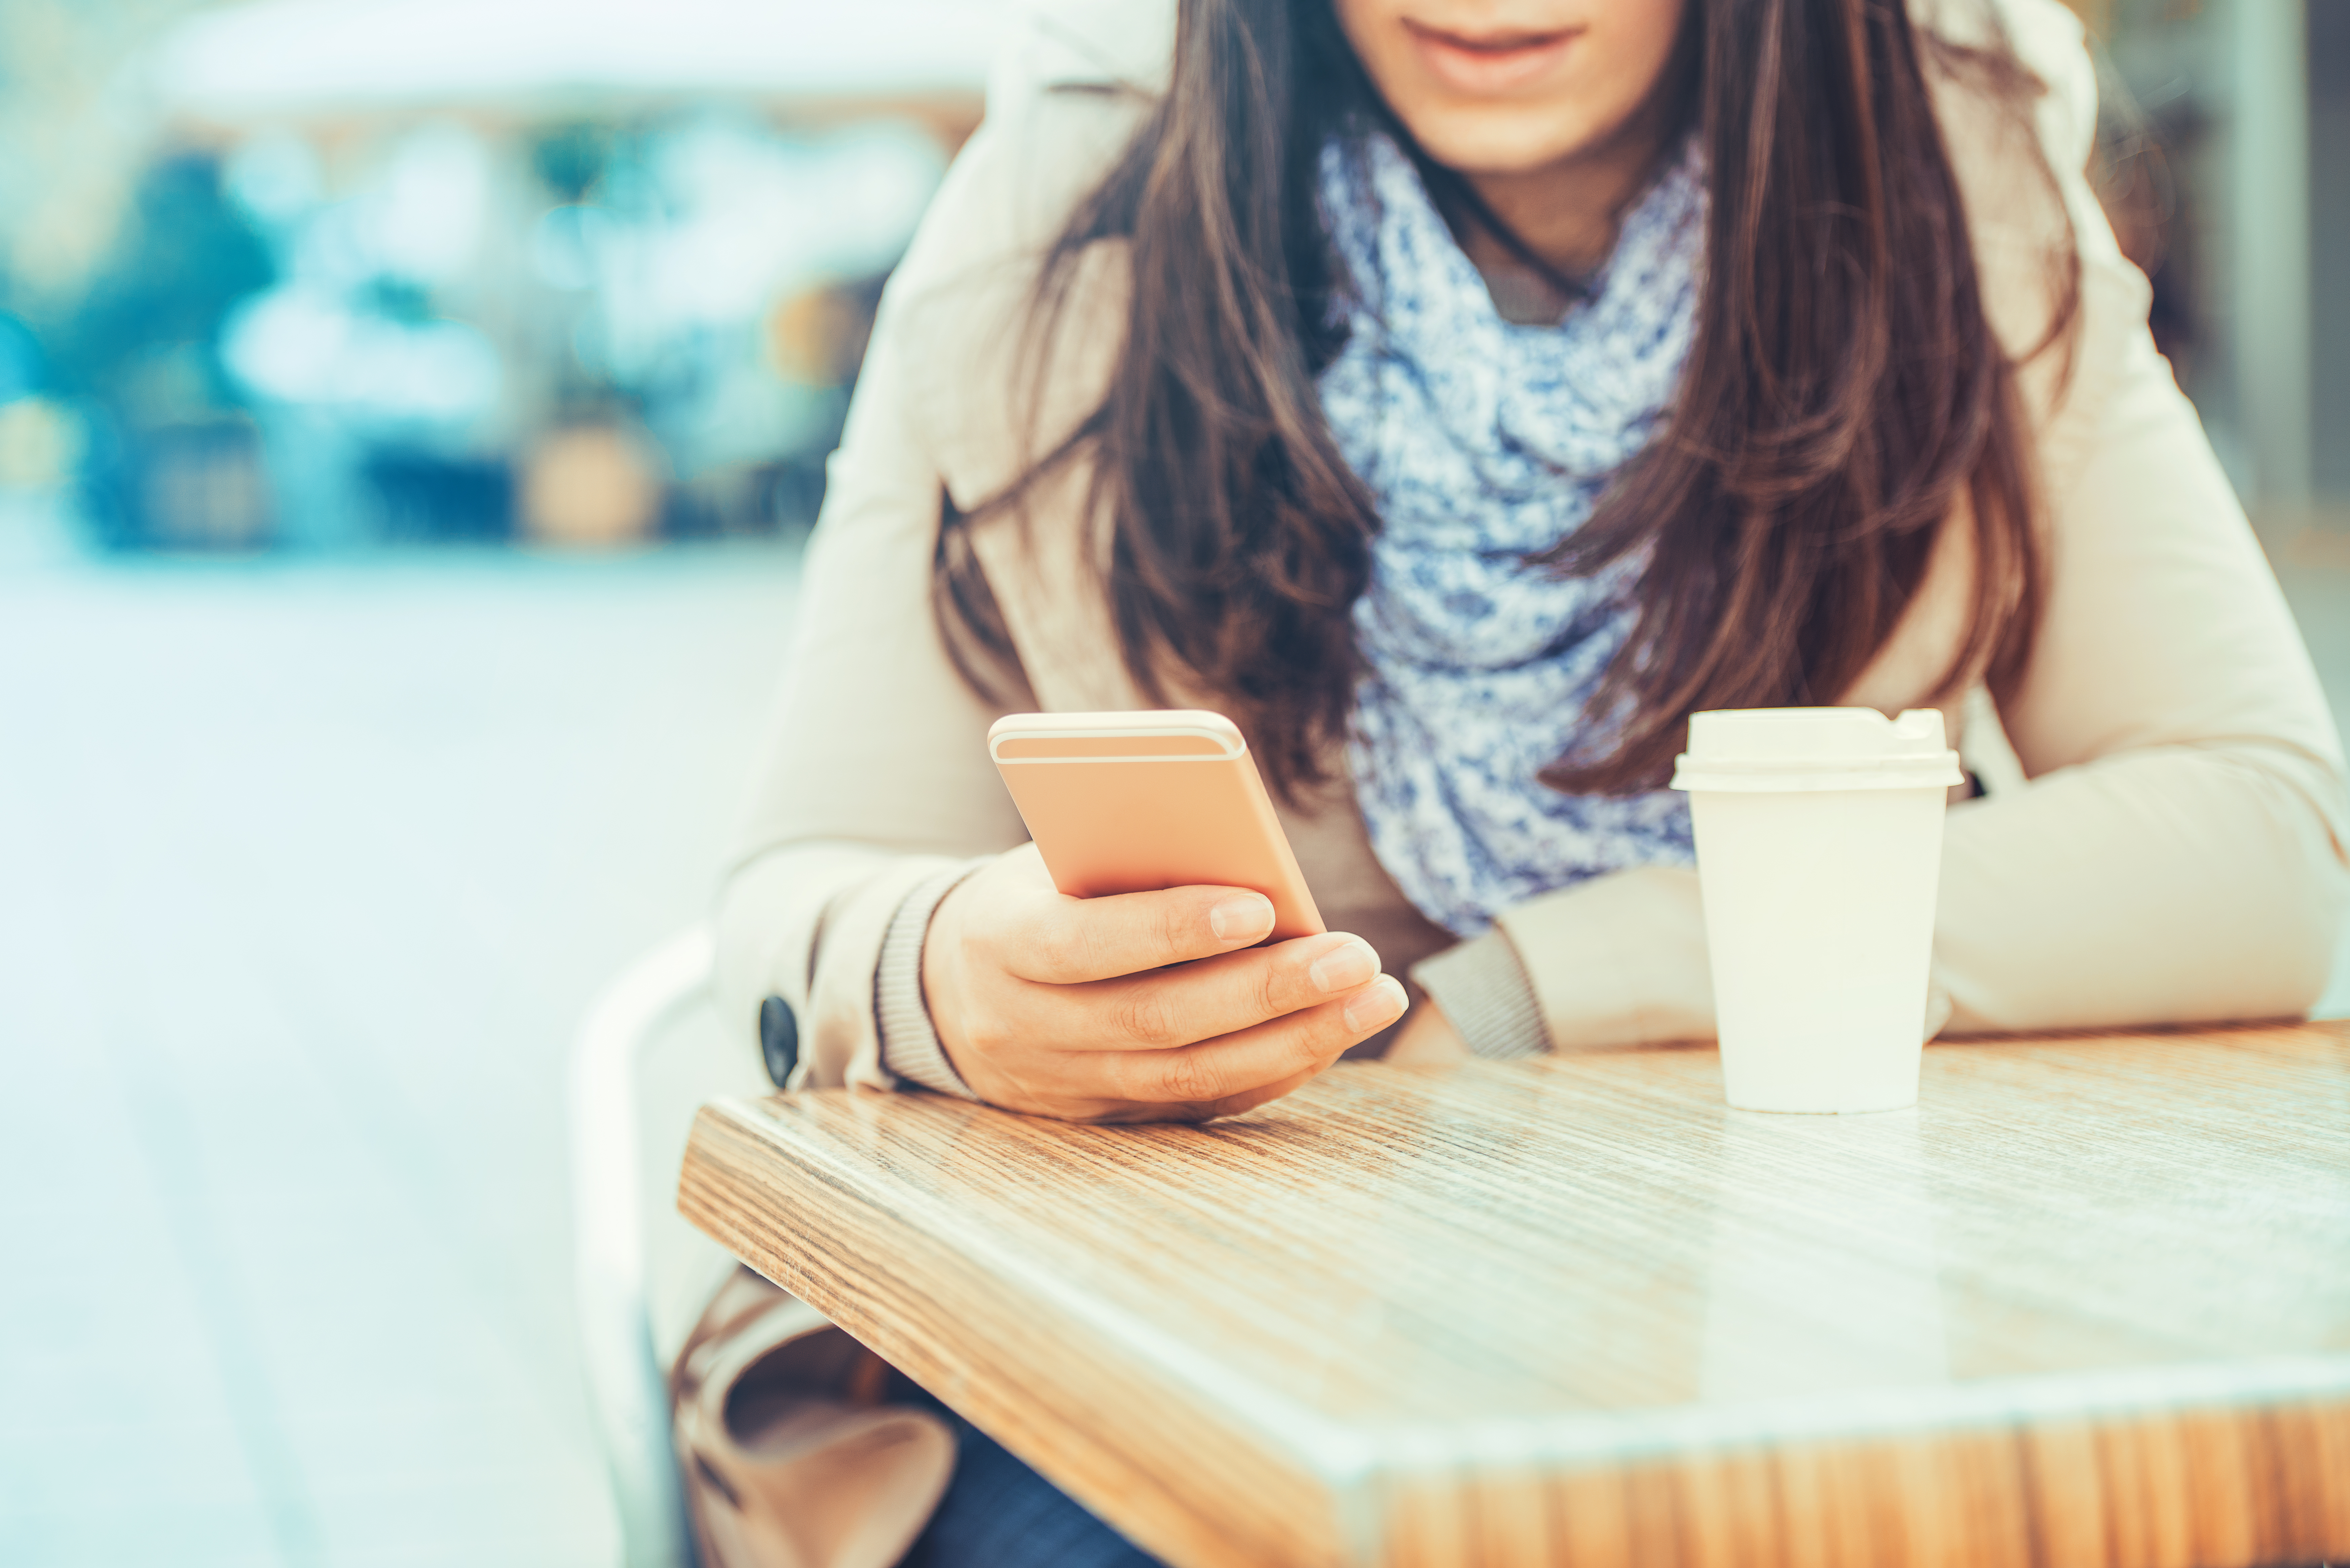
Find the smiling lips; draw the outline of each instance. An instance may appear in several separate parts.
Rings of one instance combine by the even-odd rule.
[[[1523,86],[1556,65],[1584,29],[1580,26],[1547,32],[1500,32],[1474,36],[1440,29],[1406,18],[1403,24],[1431,72],[1457,92],[1479,96],[1501,94]]]

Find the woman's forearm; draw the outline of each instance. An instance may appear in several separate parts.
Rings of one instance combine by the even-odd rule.
[[[2278,745],[2242,742],[2126,753],[2048,774],[2026,789],[1954,809],[1949,826],[1937,931],[1937,980],[1953,1002],[1953,1030],[2008,1030],[2304,1014],[2324,991],[2350,892],[2350,878],[2324,804],[2339,788],[2329,763]]]
[[[875,1007],[877,970],[890,923],[910,891],[962,862],[955,857],[901,853],[868,844],[815,840],[779,846],[747,861],[727,878],[716,914],[716,1002],[722,1022],[751,1042],[762,1002],[780,996],[796,1019],[800,1058],[795,1086],[894,1086],[882,1064]]]

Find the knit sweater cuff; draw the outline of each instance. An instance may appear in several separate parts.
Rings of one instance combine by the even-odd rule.
[[[884,1066],[892,1075],[938,1092],[972,1099],[978,1098],[962,1079],[944,1051],[929,1013],[922,988],[922,957],[929,924],[938,906],[953,888],[987,861],[982,859],[953,867],[916,886],[900,903],[883,939],[874,979],[874,1007]]]
[[[1498,928],[1485,935],[1448,949],[1411,967],[1410,975],[1441,1012],[1473,1055],[1491,1060],[1523,1059],[1544,1054],[1550,1047],[1534,988],[1515,948]]]

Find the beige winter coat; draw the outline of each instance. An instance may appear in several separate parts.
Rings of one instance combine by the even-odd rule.
[[[2345,900],[2343,757],[2302,641],[2196,417],[2148,337],[2147,282],[2121,255],[2082,175],[2094,133],[2095,88],[2076,23],[2051,0],[2002,0],[2018,49],[2052,88],[2038,107],[2037,136],[2060,181],[2085,269],[2077,357],[2060,398],[2057,355],[2043,355],[2023,371],[2051,538],[2047,617],[2022,692],[1998,716],[2028,782],[1951,810],[1934,971],[1951,1030],[1985,1031],[2300,1014],[2323,991]],[[1004,488],[1030,455],[1014,349],[1040,249],[1128,140],[1164,77],[1172,9],[1166,0],[1057,6],[1033,28],[993,85],[987,120],[959,159],[886,296],[806,568],[772,748],[726,884],[720,921],[720,1003],[750,1050],[759,999],[782,994],[801,1021],[800,1085],[891,1086],[877,1052],[873,974],[886,927],[904,894],[951,859],[1013,848],[1025,836],[983,744],[994,710],[952,672],[933,624],[930,584],[942,493],[969,512]],[[1596,879],[1512,909],[1485,941],[1508,943],[1531,978],[1552,1048],[1575,1052],[1711,1035],[1712,1007],[1696,877],[1689,869],[1643,869]],[[983,525],[974,539],[1041,709],[1138,708],[1095,582],[1078,469],[1037,498],[1033,556],[1008,524]],[[1969,208],[1988,307],[2003,339],[2018,351],[2040,338],[2050,310],[2048,244],[2061,218],[2023,132],[1955,87],[1938,104]],[[1408,906],[1373,858],[1344,784],[1286,824],[1325,918],[1371,940],[1395,972],[1450,941]],[[1969,579],[1964,550],[1945,547],[1894,642],[1843,701],[1893,711],[1919,704],[1955,646]],[[1084,258],[1078,321],[1045,388],[1048,441],[1094,405],[1118,342],[1126,282],[1121,246],[1104,242]]]

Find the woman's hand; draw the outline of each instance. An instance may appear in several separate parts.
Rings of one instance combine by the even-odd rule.
[[[1078,1121],[1199,1120],[1243,1111],[1288,1093],[1403,1012],[1406,994],[1362,939],[1337,932],[1256,948],[1274,921],[1271,901],[1251,890],[1201,886],[1079,900],[1057,892],[1033,844],[1002,857],[959,885],[937,909],[923,949],[922,977],[930,1013],[949,1057],[972,1092],[997,1106]]]

